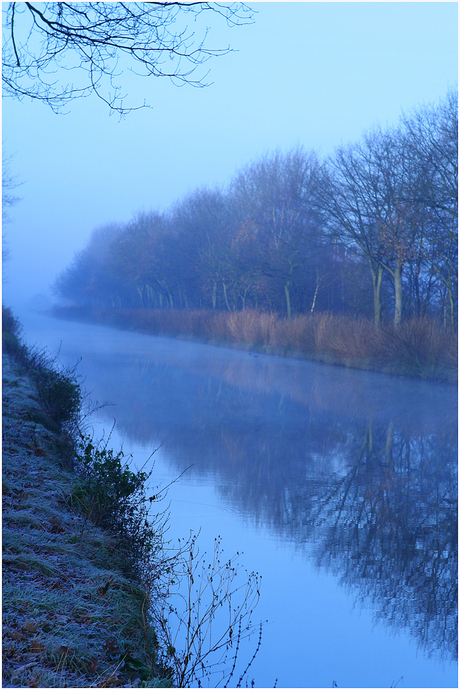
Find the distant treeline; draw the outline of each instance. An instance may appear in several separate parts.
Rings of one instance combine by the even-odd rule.
[[[56,280],[54,292],[68,304],[99,308],[136,309],[207,309],[233,311],[252,309],[288,316],[322,311],[371,317],[376,324],[391,317],[398,326],[403,319],[433,315],[448,325],[456,325],[458,306],[457,276],[458,154],[458,114],[457,93],[450,90],[440,104],[422,107],[402,117],[397,127],[369,131],[359,142],[338,147],[333,155],[322,160],[315,152],[298,147],[286,153],[278,151],[267,154],[238,171],[225,189],[198,188],[164,212],[139,213],[129,224],[111,224],[94,230],[88,244]]]

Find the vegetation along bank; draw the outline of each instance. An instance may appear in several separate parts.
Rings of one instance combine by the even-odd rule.
[[[300,315],[290,319],[254,310],[234,312],[218,312],[210,310],[140,309],[123,309],[72,307],[54,307],[53,314],[59,317],[96,323],[153,334],[196,339],[206,342],[277,355],[311,359],[327,363],[377,371],[395,375],[415,377],[456,383],[458,371],[457,366],[458,340],[456,331],[430,318],[414,318],[396,326],[392,323],[376,326],[367,319],[324,313]]]
[[[3,309],[3,466],[3,687],[186,687],[199,678],[209,676],[220,664],[220,678],[230,678],[238,650],[236,641],[254,629],[249,618],[258,599],[259,582],[256,573],[241,585],[236,583],[238,568],[232,560],[206,567],[193,537],[175,549],[163,541],[168,517],[157,508],[162,492],[147,497],[145,490],[148,473],[130,470],[122,451],[116,452],[85,434],[84,397],[74,370],[64,370],[44,352],[25,346],[20,337],[20,326],[9,309]],[[197,620],[196,611],[203,603],[203,595],[183,609],[170,603],[179,581],[201,582],[200,592],[206,591],[207,578],[213,578],[217,595],[209,613],[211,621],[230,595],[237,598],[239,590],[245,593],[218,645],[210,643],[205,634],[210,620]],[[176,648],[182,629],[189,633],[182,638],[200,641],[180,649]]]
[[[140,490],[142,476],[126,473],[112,462],[112,476],[119,486],[103,487],[100,474],[103,463],[108,470],[108,455],[98,468],[89,442],[77,451],[76,426],[82,403],[81,391],[73,373],[59,371],[45,354],[30,350],[19,340],[19,325],[9,310],[3,309],[3,467],[3,687],[85,687],[136,686],[147,683],[170,685],[170,671],[161,661],[156,636],[146,613],[150,593],[142,585],[138,547],[121,524],[129,493],[120,491],[123,480]],[[86,458],[86,470],[76,474],[76,466],[83,453]],[[118,490],[118,505],[107,505]],[[102,518],[102,508],[109,509],[110,517]]]

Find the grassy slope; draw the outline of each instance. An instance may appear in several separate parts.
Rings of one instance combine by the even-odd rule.
[[[143,622],[145,596],[136,585],[123,577],[117,565],[115,542],[109,534],[96,527],[69,506],[69,497],[76,477],[61,467],[56,436],[46,428],[46,413],[38,401],[37,391],[29,376],[4,355],[3,360],[3,632],[3,687],[76,687],[139,686],[150,665],[146,639],[149,633]],[[161,681],[150,674],[148,685],[161,685]]]

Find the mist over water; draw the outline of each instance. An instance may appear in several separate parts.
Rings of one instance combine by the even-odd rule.
[[[164,486],[187,470],[169,490],[171,540],[201,530],[199,546],[208,551],[219,534],[228,557],[241,550],[244,567],[262,574],[261,600],[253,620],[266,619],[261,649],[248,675],[261,687],[299,687],[391,687],[457,687],[457,588],[457,392],[454,386],[405,379],[169,339],[56,320],[30,313],[20,314],[27,342],[46,346],[66,364],[76,364],[93,399],[114,404],[99,411],[95,434],[107,433],[116,418],[113,446],[122,443],[126,453],[133,452],[135,465],[140,467],[156,447],[152,485]],[[253,643],[241,651],[250,658]]]

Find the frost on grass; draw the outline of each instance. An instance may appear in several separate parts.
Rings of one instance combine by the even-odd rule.
[[[194,536],[174,549],[164,550],[162,512],[152,524],[144,490],[145,472],[132,473],[122,451],[117,453],[83,435],[79,456],[71,466],[78,472],[78,478],[62,458],[57,429],[49,419],[50,405],[37,388],[37,382],[3,358],[3,685],[11,687],[81,687],[185,685],[203,681],[228,686],[233,677],[240,687],[259,649],[262,629],[250,619],[259,598],[260,579],[256,573],[246,574],[240,580],[238,558],[223,560],[219,540],[209,563],[201,557]],[[254,649],[240,667],[240,643],[254,633]]]
[[[116,567],[115,543],[110,535],[87,521],[84,516],[69,508],[68,500],[76,476],[62,468],[55,441],[57,437],[40,422],[40,414],[44,414],[33,381],[14,367],[8,357],[3,356],[3,365],[3,685],[11,687],[83,687],[139,685],[147,672],[141,595]]]

